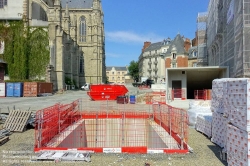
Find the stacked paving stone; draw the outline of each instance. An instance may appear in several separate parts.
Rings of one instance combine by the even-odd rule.
[[[246,78],[233,78],[229,79],[217,79],[213,81],[212,98],[211,110],[213,111],[212,136],[211,141],[215,143],[224,148],[227,153],[227,161],[229,166],[240,165],[250,165],[250,158],[247,156],[250,156],[250,79]]]
[[[207,136],[209,138],[211,138],[212,134],[212,116],[210,115],[204,115],[200,114],[197,116],[196,127],[195,125],[196,130],[201,132]]]

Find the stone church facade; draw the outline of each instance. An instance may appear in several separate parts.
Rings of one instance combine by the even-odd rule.
[[[101,5],[101,0],[23,0],[23,10],[22,17],[28,26],[33,27],[43,27],[48,30],[49,37],[50,61],[47,68],[46,81],[53,82],[55,90],[65,89],[65,78],[68,78],[75,82],[78,87],[82,86],[86,82],[95,84],[104,82],[106,78],[104,32],[103,13]]]

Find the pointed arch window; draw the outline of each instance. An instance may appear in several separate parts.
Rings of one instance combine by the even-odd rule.
[[[79,33],[80,38],[80,42],[86,42],[86,20],[84,16],[81,16],[80,18]]]

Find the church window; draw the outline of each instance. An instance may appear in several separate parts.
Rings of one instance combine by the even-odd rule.
[[[80,18],[79,33],[80,38],[80,42],[86,42],[86,21],[84,16],[81,16]]]

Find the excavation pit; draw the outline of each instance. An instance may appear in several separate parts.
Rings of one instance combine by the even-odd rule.
[[[35,151],[46,150],[82,150],[93,151],[97,153],[188,153],[187,138],[187,115],[185,110],[179,109],[163,104],[159,104],[147,105],[145,110],[142,105],[128,104],[122,107],[118,104],[113,103],[108,105],[103,104],[97,111],[87,111],[83,109],[79,110],[81,102],[76,101],[68,105],[63,105],[58,104],[38,112],[36,118],[37,122],[36,133]],[[136,108],[140,106],[140,110]]]

